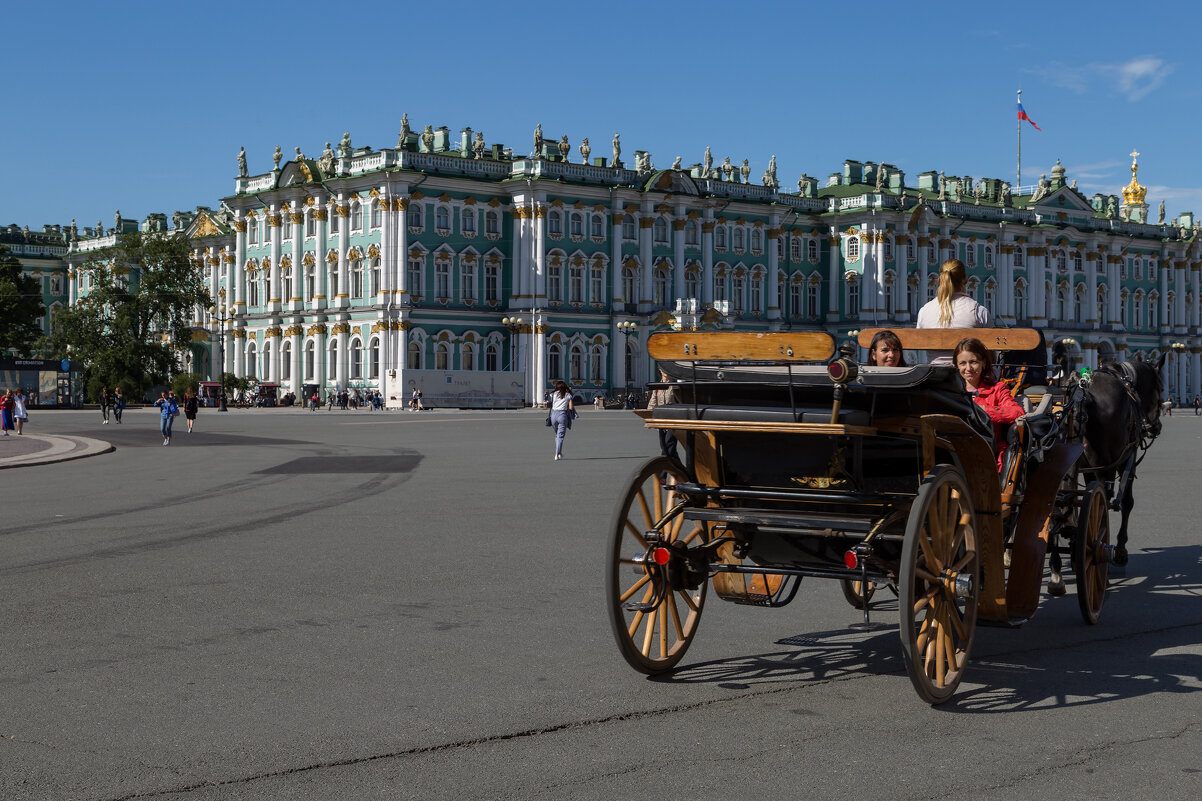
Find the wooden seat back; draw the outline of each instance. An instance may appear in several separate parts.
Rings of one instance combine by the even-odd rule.
[[[966,328],[952,329],[872,328],[861,330],[858,335],[858,342],[861,347],[868,348],[876,334],[884,330],[890,330],[898,336],[904,350],[936,350],[951,351],[965,337],[976,337],[991,351],[1027,351],[1039,346],[1042,340],[1038,331],[1027,328]]]
[[[826,362],[833,357],[835,350],[835,338],[826,332],[694,332],[659,332],[650,336],[647,347],[649,356],[654,360],[677,361],[740,361],[774,363]]]

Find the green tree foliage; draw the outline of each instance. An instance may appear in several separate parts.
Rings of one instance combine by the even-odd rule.
[[[69,355],[72,360],[84,364],[89,387],[98,379],[110,387],[118,384],[139,386],[138,396],[148,385],[165,384],[179,370],[177,354],[185,353],[191,340],[193,309],[211,304],[200,271],[189,261],[189,240],[176,234],[123,233],[112,247],[95,251],[79,271],[86,284],[75,305],[57,314],[53,340],[58,355]]]
[[[19,260],[6,248],[0,246],[0,352],[12,351],[21,356],[29,355],[42,334],[38,320],[45,312],[39,282],[31,276],[24,275]]]

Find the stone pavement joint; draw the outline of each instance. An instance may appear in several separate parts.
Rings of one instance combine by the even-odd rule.
[[[115,448],[108,442],[88,437],[26,433],[19,436],[13,434],[6,438],[0,440],[0,469],[54,463],[112,452]]]

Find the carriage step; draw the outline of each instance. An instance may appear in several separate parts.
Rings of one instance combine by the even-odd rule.
[[[850,518],[845,515],[827,515],[816,513],[797,514],[757,510],[702,508],[687,508],[682,515],[688,520],[747,525],[758,528],[809,531],[830,530],[841,533],[867,534],[872,528],[874,520],[867,518]]]

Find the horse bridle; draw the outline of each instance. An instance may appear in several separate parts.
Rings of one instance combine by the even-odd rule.
[[[1129,361],[1124,361],[1115,365],[1107,365],[1099,368],[1097,372],[1103,372],[1114,377],[1119,380],[1135,413],[1135,417],[1140,421],[1138,436],[1138,447],[1141,452],[1135,463],[1137,467],[1154,441],[1161,434],[1162,428],[1158,413],[1155,420],[1149,420],[1147,415],[1142,411],[1140,398],[1136,390],[1137,375],[1134,367]]]

